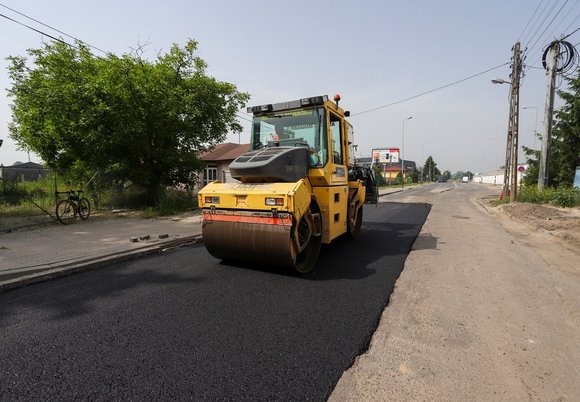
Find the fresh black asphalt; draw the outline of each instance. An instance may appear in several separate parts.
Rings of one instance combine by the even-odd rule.
[[[278,400],[321,401],[327,399],[341,375],[367,347],[413,243],[431,208],[427,205],[383,203],[365,206],[363,232],[357,240],[340,239],[324,247],[315,272],[302,276],[269,267],[223,264],[209,255],[202,244],[174,249],[157,255],[53,280],[0,294],[0,400]]]

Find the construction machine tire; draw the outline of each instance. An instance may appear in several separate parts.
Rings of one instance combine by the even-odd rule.
[[[347,215],[347,234],[349,238],[356,238],[360,236],[362,226],[363,214],[363,205],[358,206],[354,202],[350,202]]]
[[[303,215],[295,230],[295,241],[300,251],[297,254],[294,265],[294,269],[300,273],[306,273],[312,270],[318,259],[320,252],[322,240],[321,236],[315,233],[315,225],[311,209],[309,209],[307,213]]]

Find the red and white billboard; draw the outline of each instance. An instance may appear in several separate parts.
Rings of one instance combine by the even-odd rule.
[[[399,158],[399,148],[380,148],[372,150],[372,161],[376,163],[377,162],[382,164],[387,163],[399,163],[400,159]]]

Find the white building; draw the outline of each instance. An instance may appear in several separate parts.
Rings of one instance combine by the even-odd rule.
[[[504,185],[504,169],[495,171],[491,172],[481,173],[474,174],[473,179],[473,183],[479,183],[497,185]],[[527,166],[523,164],[518,164],[517,183],[520,183],[527,170]]]

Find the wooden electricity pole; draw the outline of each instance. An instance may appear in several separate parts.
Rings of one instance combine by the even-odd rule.
[[[551,51],[551,56],[548,65],[548,82],[546,102],[545,108],[544,127],[542,138],[541,156],[539,162],[538,185],[538,189],[541,190],[548,184],[549,178],[549,161],[553,115],[554,100],[555,92],[556,65],[560,50],[558,41],[552,42]]]
[[[517,194],[518,137],[519,117],[519,92],[521,72],[521,59],[520,42],[516,42],[513,48],[514,53],[513,58],[511,78],[510,99],[510,107],[508,129],[506,147],[506,157],[504,169],[504,175],[503,196],[510,201],[515,201]]]

